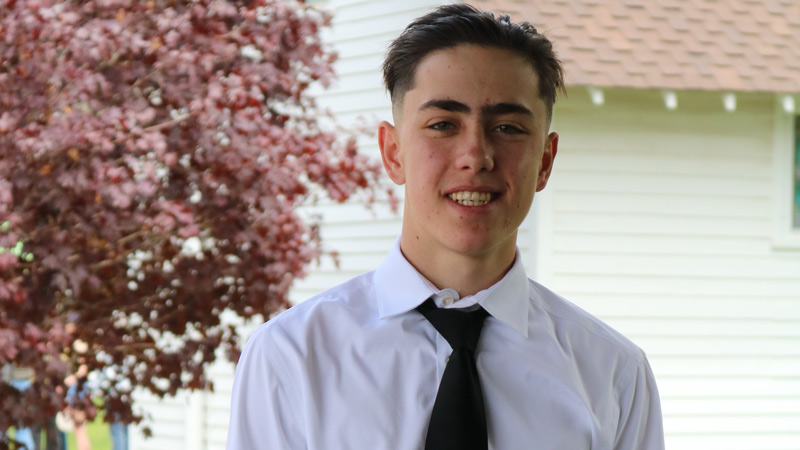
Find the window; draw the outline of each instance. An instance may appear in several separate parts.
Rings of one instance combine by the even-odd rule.
[[[800,115],[795,116],[794,125],[794,133],[793,170],[793,184],[792,225],[793,229],[800,229]]]
[[[775,249],[795,251],[800,250],[800,115],[794,109],[794,102],[787,102],[792,104],[792,108],[785,107],[785,96],[781,97],[776,96],[773,135],[773,180],[774,184],[773,205],[773,223],[772,242]]]

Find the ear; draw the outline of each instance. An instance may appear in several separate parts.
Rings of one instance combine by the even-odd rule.
[[[400,153],[400,149],[397,136],[398,129],[394,126],[386,121],[382,121],[379,125],[378,132],[379,147],[380,147],[383,165],[390,179],[396,184],[401,185],[406,182],[403,162]]]
[[[553,168],[554,161],[557,151],[559,136],[556,132],[551,132],[547,137],[544,150],[542,156],[538,177],[536,191],[538,192],[544,189],[548,181]]]

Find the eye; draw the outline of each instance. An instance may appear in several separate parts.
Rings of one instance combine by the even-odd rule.
[[[496,127],[496,130],[502,133],[511,135],[522,134],[525,132],[520,128],[516,126],[508,124],[503,124]]]
[[[432,124],[426,128],[438,131],[450,131],[454,129],[455,127],[453,123],[446,121],[443,121]]]

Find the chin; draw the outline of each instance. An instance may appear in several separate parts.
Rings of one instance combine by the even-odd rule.
[[[494,251],[498,251],[503,247],[501,242],[491,239],[484,238],[484,239],[465,236],[463,238],[452,241],[450,246],[453,251],[471,257],[484,257],[490,254]]]
[[[463,233],[454,241],[458,242],[457,247],[461,248],[465,252],[476,256],[490,254],[498,254],[506,252],[516,253],[517,228],[507,228],[499,224],[483,230],[471,230]]]

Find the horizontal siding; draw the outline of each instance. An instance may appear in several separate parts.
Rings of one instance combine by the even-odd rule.
[[[564,192],[574,192],[569,186],[594,186],[592,192],[609,194],[622,193],[632,193],[650,195],[695,195],[705,197],[724,197],[767,198],[771,195],[772,187],[768,173],[763,176],[733,175],[728,176],[703,174],[680,174],[610,171],[593,171],[586,169],[573,169],[561,173],[556,183],[564,188]],[[581,153],[575,152],[570,157],[581,158]],[[559,161],[559,167],[569,163]]]
[[[176,396],[162,399],[147,393],[139,392],[136,396],[137,407],[142,408],[146,413],[145,419],[153,434],[152,438],[145,438],[136,426],[131,428],[130,445],[131,450],[164,450],[191,449],[192,437],[196,437],[203,446],[201,450],[225,450],[229,419],[234,367],[225,357],[221,351],[217,351],[217,362],[208,368],[207,374],[213,382],[214,391],[189,393],[181,392]],[[254,328],[254,323],[241,327],[248,335]],[[191,436],[190,430],[200,432],[202,436]],[[200,422],[193,426],[189,422],[193,418]]]
[[[764,357],[786,358],[797,359],[800,355],[800,339],[796,336],[785,336],[771,337],[751,336],[689,337],[677,336],[670,332],[657,336],[653,335],[632,336],[644,348],[655,357],[662,356],[687,356],[687,362],[697,364],[696,357],[745,357],[758,359]],[[738,377],[739,373],[730,373],[729,376]],[[800,392],[800,384],[797,391]]]
[[[702,152],[687,152],[686,149],[655,152],[650,151],[644,152],[635,148],[613,147],[603,148],[602,153],[596,152],[591,143],[582,138],[564,135],[559,142],[570,144],[569,151],[558,155],[556,162],[558,166],[567,163],[572,171],[607,172],[671,175],[679,174],[683,176],[697,175],[718,177],[753,178],[763,179],[765,174],[771,170],[771,159],[754,152],[737,152],[733,149],[723,147],[724,155],[720,155],[716,145],[703,148]],[[676,154],[693,154],[691,159],[684,158],[680,159],[672,157]],[[735,153],[736,158],[719,157]],[[606,186],[596,186],[601,189]],[[640,137],[647,137],[646,133]]]
[[[335,28],[351,27],[374,26],[374,20],[387,16],[404,15],[408,16],[407,20],[393,22],[391,27],[399,33],[402,29],[411,19],[433,7],[438,3],[427,0],[410,0],[399,2],[392,0],[339,0],[330,2],[336,8],[335,23]]]
[[[793,258],[771,258],[767,256],[752,256],[745,258],[738,258],[732,255],[719,256],[715,255],[649,255],[624,253],[612,254],[582,254],[578,252],[566,252],[557,254],[554,259],[554,264],[564,268],[565,273],[585,275],[625,275],[649,277],[680,277],[689,279],[724,278],[734,277],[740,280],[780,280],[788,282],[799,282],[800,264]]]
[[[747,450],[765,448],[777,450],[795,450],[800,448],[800,443],[796,438],[796,433],[792,432],[743,433],[733,432],[720,433],[712,431],[706,432],[700,431],[698,432],[687,432],[668,440],[668,449],[695,450],[722,449],[729,450]]]
[[[765,319],[748,317],[736,318],[722,318],[718,316],[703,318],[699,318],[695,315],[692,319],[676,317],[660,317],[647,320],[637,317],[611,316],[608,321],[617,328],[623,328],[632,336],[661,336],[668,335],[681,338],[700,339],[712,337],[717,338],[741,338],[745,339],[756,338],[800,338],[800,327],[795,326],[797,318],[786,317]],[[800,367],[800,359],[792,360],[792,367]]]
[[[755,399],[744,397],[727,397],[714,400],[705,399],[701,401],[694,399],[677,399],[670,403],[669,408],[664,410],[669,413],[688,415],[698,415],[713,414],[720,410],[732,410],[744,406],[753,411],[764,411],[775,415],[794,414],[800,413],[800,404],[789,399],[777,397],[767,397]]]
[[[645,234],[634,234],[615,231],[604,233],[602,239],[598,239],[594,236],[579,230],[574,232],[561,230],[554,238],[554,242],[562,254],[573,253],[581,253],[591,255],[622,254],[623,250],[625,255],[683,255],[690,253],[700,256],[714,256],[723,257],[727,256],[756,257],[769,256],[771,249],[770,241],[762,236],[757,236],[750,238],[744,238],[740,236],[721,236],[717,234],[712,236],[669,235],[654,236],[652,232]],[[591,209],[594,205],[588,204],[584,208]]]
[[[149,393],[137,392],[135,396],[136,402],[136,408],[141,408],[145,413],[145,425],[149,427],[152,432],[152,437],[146,439],[141,432],[141,429],[135,426],[130,428],[130,446],[132,450],[142,449],[153,450],[172,450],[185,447],[186,431],[186,410],[187,394],[181,393],[175,397],[166,397],[161,399]]]
[[[700,378],[705,377],[722,378],[729,377],[731,373],[736,373],[736,377],[740,379],[763,379],[767,377],[777,378],[794,376],[799,369],[796,357],[792,356],[784,358],[758,354],[754,356],[738,355],[698,355],[696,360],[688,368],[685,363],[689,355],[672,356],[653,353],[659,360],[655,366],[660,376],[665,378],[678,376]],[[720,411],[717,406],[736,401],[727,397],[721,398],[712,405],[704,405],[700,399],[690,397],[684,400],[693,405],[703,405],[701,410],[710,411]],[[774,402],[764,400],[759,392],[758,397],[751,399],[748,403],[762,404],[767,406],[756,408],[752,406],[746,407],[750,412],[769,413],[776,412],[771,409]],[[800,412],[800,403],[788,398],[778,398],[772,400],[779,400],[781,404],[796,406],[787,410],[794,413]],[[678,405],[667,404],[668,415],[671,411],[687,413],[679,401]],[[680,401],[680,395],[675,397]]]
[[[763,194],[765,180],[758,180],[753,186],[759,189],[762,193],[751,191],[736,193],[729,191],[716,195],[707,190],[700,196],[695,192],[684,193],[668,192],[653,192],[653,186],[649,186],[649,192],[642,188],[638,188],[633,192],[629,190],[612,190],[604,186],[590,192],[565,189],[557,192],[555,202],[557,211],[567,213],[585,212],[599,214],[645,214],[661,216],[730,218],[735,219],[762,219],[770,213],[769,206],[765,204],[770,195]],[[659,202],[653,202],[652,197],[656,193],[659,197]],[[588,177],[582,177],[582,181],[588,181]],[[730,183],[729,179],[724,183]]]
[[[768,301],[769,297],[779,297],[791,300],[793,302],[791,307],[796,308],[797,294],[800,290],[800,280],[795,279],[777,280],[745,280],[728,277],[689,277],[656,275],[650,276],[635,276],[631,274],[613,273],[609,267],[605,272],[591,275],[561,274],[554,277],[558,292],[566,293],[581,293],[584,297],[592,294],[601,295],[627,295],[638,301],[649,301],[649,297],[667,293],[677,296],[698,298],[699,302],[705,302],[704,297],[711,299],[721,297],[734,298],[744,296],[756,301],[765,297],[764,302],[754,303],[753,307],[765,308],[769,309],[775,306]],[[650,306],[654,308],[660,307],[653,302]],[[670,309],[670,305],[664,305],[665,309]],[[748,310],[741,313],[746,316]],[[693,305],[701,308],[701,305]]]
[[[604,318],[665,319],[680,319],[688,321],[709,319],[722,320],[738,319],[755,321],[764,320],[800,320],[800,312],[797,308],[797,295],[788,293],[749,295],[745,292],[728,293],[721,290],[704,290],[699,293],[689,293],[670,288],[671,283],[664,283],[660,293],[646,280],[635,282],[630,280],[631,277],[621,277],[606,284],[595,286],[588,286],[580,293],[574,284],[563,283],[559,280],[556,284],[565,285],[559,291],[574,302]],[[631,284],[642,292],[625,292],[622,288],[628,288]]]
[[[667,214],[641,213],[625,213],[609,214],[586,211],[584,212],[566,212],[557,215],[555,225],[560,230],[571,232],[581,232],[591,234],[640,234],[656,236],[726,236],[750,238],[755,237],[762,237],[767,238],[762,230],[770,224],[770,218],[742,218],[724,221],[711,217],[682,216]]]
[[[390,103],[383,87],[380,69],[388,44],[396,37],[411,20],[427,12],[437,5],[443,3],[429,0],[414,0],[399,2],[391,0],[365,0],[348,2],[336,1],[327,2],[334,15],[333,27],[324,34],[326,39],[338,53],[339,57],[336,64],[338,79],[328,91],[314,91],[320,105],[334,111],[341,122],[346,124],[357,122],[360,117],[372,117],[389,118],[391,113]]]
[[[234,366],[218,353],[219,360],[209,369],[209,376],[214,382],[214,391],[205,393],[204,404],[204,423],[205,441],[207,446],[205,450],[225,450],[230,412],[230,404],[233,384]]]
[[[547,267],[538,268],[553,289],[595,314],[633,340],[648,353],[661,392],[668,449],[738,450],[800,449],[800,252],[776,251],[772,245],[773,154],[772,98],[742,95],[735,113],[724,112],[714,94],[681,94],[677,111],[667,111],[656,94],[632,91],[609,91],[604,106],[594,107],[580,90],[556,108],[554,128],[562,135],[555,169],[548,191],[550,198],[546,227],[552,230]]]
[[[331,256],[323,256],[318,263],[312,264],[307,277],[296,282],[290,294],[291,300],[296,303],[311,297],[352,277],[372,270],[380,264],[400,233],[401,228],[400,217],[401,211],[393,212],[386,203],[376,204],[369,208],[357,203],[336,204],[330,203],[323,203],[306,210],[323,218],[323,223],[320,232],[326,251],[336,252],[339,256],[337,265]]]

